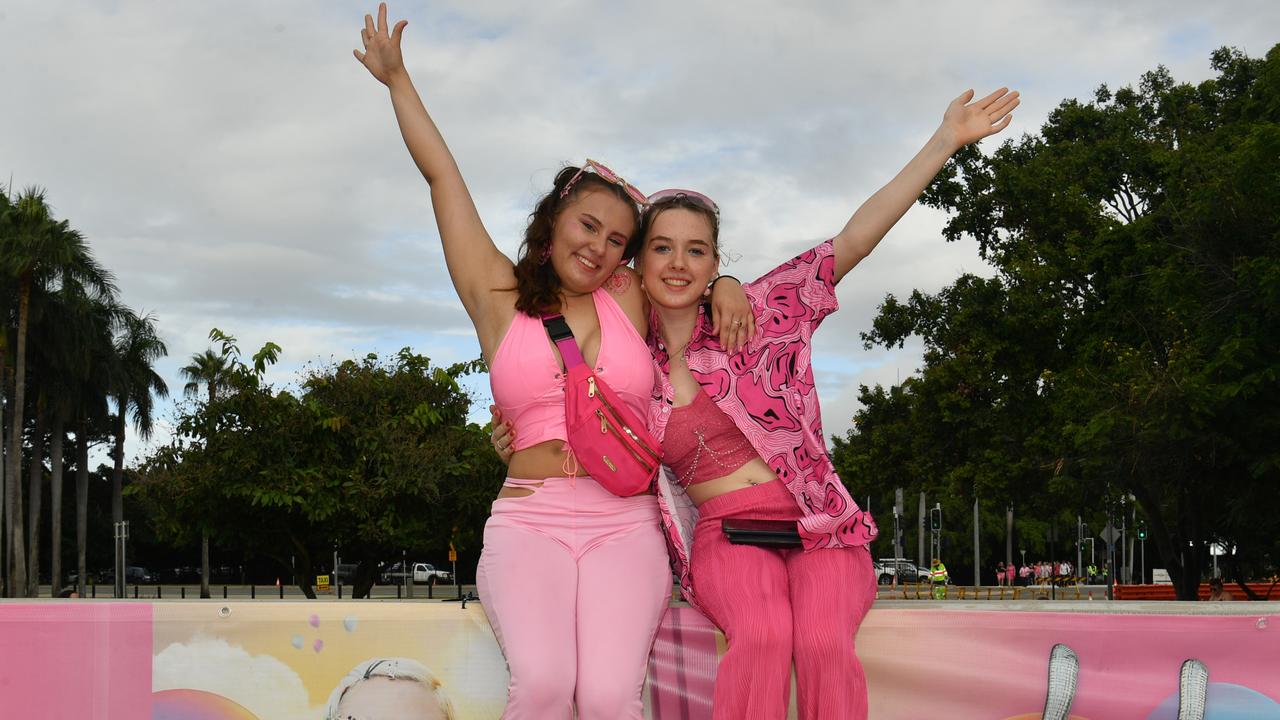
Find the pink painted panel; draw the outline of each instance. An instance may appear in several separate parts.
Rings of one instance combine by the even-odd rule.
[[[73,718],[80,720],[151,718],[152,608],[148,603],[74,602],[0,603],[0,696],[3,700],[3,716],[15,718]]]

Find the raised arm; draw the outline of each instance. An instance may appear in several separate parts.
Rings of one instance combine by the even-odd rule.
[[[1003,130],[1012,119],[1011,113],[1020,101],[1018,93],[1002,88],[974,102],[974,92],[970,89],[952,101],[945,112],[942,123],[925,145],[892,180],[869,198],[858,208],[834,241],[835,277],[837,282],[873,250],[888,231],[910,208],[952,155],[962,147]]]
[[[386,3],[380,3],[376,25],[371,15],[365,15],[365,26],[361,33],[365,52],[355,51],[355,56],[375,78],[387,86],[402,137],[415,163],[430,187],[432,204],[443,246],[447,266],[454,285],[469,315],[478,327],[486,313],[494,279],[511,275],[513,264],[498,249],[484,227],[460,171],[441,134],[425,108],[405,68],[401,51],[401,38],[408,21],[400,20],[392,30],[388,31]]]

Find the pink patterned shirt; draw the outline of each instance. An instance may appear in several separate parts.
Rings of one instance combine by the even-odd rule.
[[[739,353],[727,354],[711,331],[711,320],[704,310],[685,354],[686,363],[707,394],[736,423],[759,454],[792,493],[803,514],[799,524],[805,550],[868,545],[879,533],[872,517],[857,506],[835,472],[826,447],[811,363],[811,336],[822,320],[839,307],[835,291],[833,241],[829,240],[783,264],[743,287],[756,315],[757,336]],[[677,572],[687,599],[693,600],[688,576],[688,556],[697,509],[665,470],[659,477],[659,501]],[[651,317],[649,342],[659,369],[648,426],[661,439],[675,396],[666,374],[670,360],[657,332],[659,321],[655,312]]]

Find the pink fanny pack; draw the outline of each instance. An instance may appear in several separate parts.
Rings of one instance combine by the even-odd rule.
[[[659,445],[647,431],[645,423],[636,416],[607,384],[586,365],[572,333],[561,314],[543,315],[543,323],[564,360],[567,374],[565,403],[567,440],[574,457],[600,485],[612,493],[624,497],[640,494],[649,490],[655,480],[660,462]]]

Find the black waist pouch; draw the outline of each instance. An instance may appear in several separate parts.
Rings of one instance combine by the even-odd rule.
[[[735,518],[724,518],[722,522],[722,529],[728,541],[732,544],[784,547],[798,547],[803,546],[796,521],[778,520],[766,520]]]

